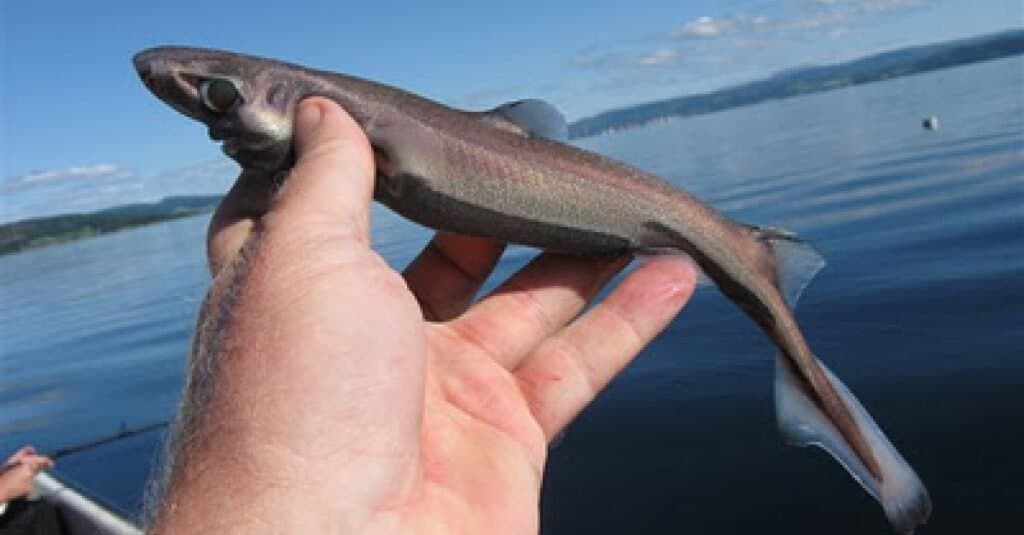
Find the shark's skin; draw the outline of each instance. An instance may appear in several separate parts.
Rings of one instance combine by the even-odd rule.
[[[366,80],[262,58],[212,50],[164,46],[139,53],[133,60],[141,78],[153,93],[180,112],[208,125],[212,139],[225,140],[224,151],[251,174],[275,175],[290,168],[294,159],[291,140],[294,109],[303,97],[318,95],[337,101],[363,128],[374,150],[378,174],[374,198],[405,217],[432,228],[502,240],[570,254],[611,254],[680,251],[691,255],[722,292],[748,314],[776,344],[793,392],[833,427],[848,459],[815,435],[800,441],[824,445],[883,505],[894,528],[907,533],[926,520],[931,508],[927,493],[909,466],[899,466],[899,497],[888,496],[885,485],[893,478],[893,456],[905,465],[861,407],[813,355],[791,312],[778,244],[801,245],[792,236],[733,222],[690,194],[648,174],[591,152],[537,136],[498,115],[456,110],[402,90]],[[230,80],[242,101],[228,111],[214,112],[199,95],[201,83],[212,80]]]

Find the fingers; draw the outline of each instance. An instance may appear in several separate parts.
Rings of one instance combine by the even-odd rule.
[[[345,111],[332,101],[321,98],[309,98],[300,103],[296,113],[295,142],[297,162],[280,194],[276,198],[278,178],[263,172],[245,170],[222,201],[211,220],[207,242],[210,270],[215,275],[235,258],[252,233],[255,226],[270,210],[282,214],[278,219],[299,227],[312,223],[319,223],[366,241],[368,233],[368,204],[372,193],[374,176],[372,154],[364,133]]]
[[[462,316],[445,325],[450,332],[481,349],[503,366],[511,369],[546,337],[559,330],[582,310],[585,305],[600,289],[609,280],[628,263],[628,258],[580,258],[544,253],[507,281],[493,293],[482,300]]]
[[[273,201],[263,224],[269,227],[278,219],[295,228],[329,229],[363,243],[369,242],[369,207],[374,187],[374,163],[369,142],[359,125],[337,104],[327,99],[316,97],[303,100],[296,110],[295,135],[296,165]]]
[[[44,470],[48,470],[54,466],[54,461],[47,457],[42,455],[38,455],[34,453],[27,453],[15,459],[9,460],[3,467],[3,471],[14,469],[22,469],[27,470],[32,474],[36,474]]]
[[[21,448],[14,453],[9,457],[7,461],[8,463],[13,462],[18,460],[22,457],[28,454],[34,453],[34,447],[27,445]]]
[[[207,235],[207,249],[210,271],[215,277],[227,263],[233,259],[251,234],[253,226],[266,211],[276,188],[273,179],[264,174],[244,171],[218,206],[211,220]]]
[[[434,321],[446,321],[464,312],[500,257],[505,247],[503,243],[488,239],[444,233],[437,233],[420,255],[408,266],[403,274],[411,291],[418,299],[426,319]]]
[[[21,462],[28,467],[35,473],[38,473],[44,470],[48,470],[54,466],[54,462],[48,457],[40,455],[31,455],[22,459]]]
[[[30,445],[25,445],[10,456],[7,460],[5,464],[9,464],[17,462],[29,456],[33,455],[37,452],[34,447]]]
[[[516,369],[515,374],[536,418],[550,439],[568,424],[675,316],[692,294],[697,278],[696,266],[687,257],[656,257],[629,275],[609,296],[563,330],[543,343]]]

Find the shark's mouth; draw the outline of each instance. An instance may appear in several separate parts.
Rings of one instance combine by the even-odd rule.
[[[247,145],[238,138],[232,138],[224,141],[221,145],[222,152],[228,156],[234,158],[238,155],[240,155],[242,151],[247,149]]]
[[[221,146],[223,152],[234,159],[237,155],[246,154],[258,154],[265,151],[273,151],[274,141],[263,136],[256,136],[237,131],[215,126],[211,126],[208,131],[209,138],[214,141],[222,141]]]
[[[244,168],[279,169],[287,167],[291,158],[291,147],[288,143],[283,144],[272,139],[264,138],[253,139],[242,136],[224,138],[221,148],[222,152]],[[211,131],[211,138],[218,140]]]
[[[267,139],[249,139],[242,137],[232,137],[225,139],[221,145],[223,151],[230,156],[243,151],[249,153],[262,153],[264,152],[271,153],[275,152],[278,144],[275,140]]]

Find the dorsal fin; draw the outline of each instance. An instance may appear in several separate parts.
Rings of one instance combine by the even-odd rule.
[[[568,137],[568,126],[562,114],[552,105],[542,100],[536,99],[527,99],[506,103],[484,113],[484,118],[497,126],[512,130],[512,126],[522,134],[557,141],[566,141]]]

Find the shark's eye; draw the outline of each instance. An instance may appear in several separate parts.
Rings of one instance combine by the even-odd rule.
[[[239,92],[233,83],[227,80],[219,79],[204,80],[200,85],[199,92],[203,105],[211,111],[215,113],[227,113],[240,103],[241,99]]]

